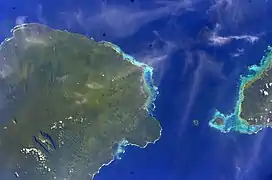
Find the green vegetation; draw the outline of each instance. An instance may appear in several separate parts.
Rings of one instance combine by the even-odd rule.
[[[126,60],[112,48],[80,35],[63,31],[53,30],[45,26],[37,24],[28,24],[14,29],[14,37],[1,45],[0,56],[6,60],[2,70],[1,85],[6,88],[4,102],[5,108],[0,109],[0,113],[7,114],[0,125],[0,169],[7,170],[19,176],[21,180],[30,180],[34,179],[47,180],[54,179],[54,177],[63,179],[86,180],[93,176],[103,164],[110,162],[113,158],[115,144],[125,138],[130,143],[143,147],[149,142],[153,142],[159,138],[161,128],[158,122],[143,108],[149,94],[141,92],[143,69]],[[34,141],[33,136],[43,143],[45,148]],[[41,132],[47,132],[48,136],[44,136]],[[49,140],[49,134],[53,141]]]

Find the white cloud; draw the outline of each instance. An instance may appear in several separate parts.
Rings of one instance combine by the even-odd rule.
[[[254,43],[259,40],[259,37],[258,36],[244,35],[236,36],[238,35],[234,36],[219,36],[215,34],[213,34],[209,39],[210,43],[211,42],[210,44],[215,45],[219,45],[219,46],[231,43],[234,40],[244,40],[250,43]]]
[[[242,25],[251,21],[256,21],[256,24],[259,24],[258,19],[266,14],[267,8],[267,0],[260,0],[254,1],[254,0],[249,3],[248,1],[240,0],[211,0],[209,1],[213,4],[212,5],[207,12],[213,19],[217,19],[218,22],[224,26],[224,28],[239,29],[243,28]]]
[[[26,23],[27,17],[28,16],[18,16],[15,21],[16,25],[18,25]]]
[[[235,40],[242,40],[246,41],[250,43],[254,43],[259,40],[259,36],[262,34],[253,35],[249,35],[243,34],[245,35],[238,35],[222,36],[218,35],[221,28],[220,24],[218,23],[215,28],[212,32],[211,31],[209,37],[208,35],[208,40],[210,45],[220,46],[228,44]]]
[[[238,57],[244,54],[244,49],[242,48],[238,48],[237,47],[236,52],[232,53],[230,53],[230,56],[233,57]]]
[[[43,8],[41,4],[39,4],[36,10],[37,19],[38,19],[40,23],[47,24],[47,22],[45,18],[44,17],[43,12]]]
[[[179,135],[182,136],[182,134],[187,126],[188,121],[192,121],[192,119],[188,119],[193,109],[193,107],[197,101],[197,97],[202,88],[202,86],[205,82],[207,75],[214,77],[216,77],[221,80],[227,80],[227,78],[223,72],[223,63],[218,61],[215,61],[214,58],[204,51],[199,51],[193,52],[189,51],[187,56],[186,57],[191,61],[197,65],[196,69],[191,72],[192,78],[191,80],[190,78],[190,86],[188,90],[188,97],[186,100],[186,105],[184,108],[180,122]],[[185,61],[189,61],[188,60],[185,59]]]
[[[75,12],[63,12],[60,14],[61,18],[65,21],[68,28],[79,25],[85,29],[89,31],[96,31],[107,30],[107,32],[113,36],[118,37],[125,37],[133,34],[139,30],[142,26],[148,23],[169,15],[179,15],[184,12],[188,10],[192,10],[192,5],[191,1],[158,1],[157,4],[158,7],[150,9],[141,9],[133,7],[124,6],[116,5],[112,5],[102,4],[101,8],[97,8],[93,11],[87,12],[80,9]]]
[[[265,145],[265,141],[266,141],[269,134],[268,133],[269,129],[266,128],[257,134],[254,134],[250,136],[254,136],[254,141],[250,142],[251,143],[246,146],[242,147],[238,145],[237,148],[239,152],[239,154],[235,157],[236,176],[235,180],[248,179],[249,177],[253,179],[258,179],[259,175],[256,170],[257,169],[262,165],[261,158],[264,147],[267,150],[271,151],[271,148],[269,148]],[[247,153],[244,153],[244,152],[246,148]]]
[[[141,51],[138,53],[136,53],[132,56],[135,56],[138,60],[147,64],[156,69],[157,71],[156,77],[158,81],[159,84],[164,74],[167,70],[169,67],[169,59],[171,58],[172,54],[176,52],[180,47],[174,42],[163,38],[160,35],[157,31],[152,32],[156,35],[156,39],[152,42],[152,47],[147,49],[145,48]],[[157,44],[162,44],[160,43],[164,44],[158,47],[157,48]]]

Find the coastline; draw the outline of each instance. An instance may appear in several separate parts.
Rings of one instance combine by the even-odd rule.
[[[137,66],[142,68],[143,69],[143,73],[142,78],[144,81],[144,85],[146,88],[148,94],[148,98],[144,106],[144,109],[148,112],[150,116],[153,116],[152,111],[156,108],[155,103],[156,98],[159,93],[158,91],[158,87],[154,85],[153,80],[153,68],[144,63],[137,61],[133,56],[129,55],[122,51],[120,47],[110,42],[106,41],[101,41],[97,43],[101,43],[111,48],[116,51],[116,52],[122,56],[123,60],[126,60]],[[139,148],[145,148],[150,144],[155,144],[160,138],[162,134],[162,128],[160,124],[160,136],[152,142],[146,142],[145,146],[140,146],[136,144],[133,144],[127,141],[126,140],[125,138],[119,142],[117,142],[120,149],[116,150],[121,152],[119,153],[125,153],[124,147],[125,149],[127,145],[128,146],[135,146]],[[99,173],[102,168],[107,166],[111,164],[116,159],[114,155],[113,158],[110,162],[102,165],[94,175],[93,173],[92,179],[94,179],[95,175],[99,174]],[[115,152],[114,154],[119,154]],[[154,119],[157,121],[159,120]],[[124,142],[126,143],[121,143]]]
[[[153,80],[153,68],[144,63],[138,61],[133,57],[123,52],[120,47],[110,42],[104,41],[99,41],[101,42],[96,41],[92,38],[85,36],[84,37],[94,40],[96,43],[105,45],[106,46],[111,48],[116,51],[116,53],[120,54],[122,56],[123,60],[126,60],[130,62],[134,65],[142,68],[143,72],[142,74],[142,78],[146,92],[148,95],[147,99],[143,107],[149,114],[151,116],[153,116],[152,112],[156,108],[155,103],[156,98],[159,93],[158,91],[158,87],[154,85]],[[30,25],[40,25],[53,30],[51,31],[64,31],[69,33],[71,32],[69,32],[65,30],[61,30],[50,28],[49,26],[37,23],[27,23],[23,24],[17,25],[15,27],[11,29],[12,36],[8,38],[6,38],[1,42],[0,47],[0,51],[4,44],[15,38],[15,35],[16,31],[26,28]],[[136,144],[129,143],[125,138],[119,142],[116,142],[120,145],[122,146],[118,146],[122,149],[117,149],[117,150],[124,154],[124,148],[127,146],[135,146],[141,148],[145,148],[150,144],[155,144],[160,138],[162,134],[162,128],[160,124],[159,123],[160,129],[160,136],[152,142],[145,142],[145,146],[140,146]],[[94,179],[95,175],[97,175],[103,167],[110,165],[116,158],[113,155],[113,159],[107,163],[102,164],[98,170],[93,174],[91,178]],[[4,78],[10,74],[4,74],[4,72],[0,71],[0,76],[1,74],[3,79]],[[77,34],[83,36],[83,35],[76,33],[72,33],[73,34]],[[121,143],[125,141],[124,145]],[[154,120],[158,121],[158,120],[154,118]],[[116,153],[115,151],[114,154]]]
[[[237,97],[237,99],[234,108],[233,113],[229,114],[225,114],[220,112],[221,111],[216,110],[212,118],[209,122],[209,126],[218,130],[224,133],[227,133],[231,131],[235,131],[244,134],[255,134],[262,130],[264,128],[269,127],[271,126],[253,125],[249,125],[248,122],[240,117],[241,109],[241,105],[244,99],[245,99],[244,94],[244,90],[253,82],[261,78],[264,72],[272,67],[272,47],[268,46],[266,53],[262,58],[259,64],[260,65],[253,65],[248,67],[248,71],[246,76],[241,75],[240,78]],[[219,120],[222,123],[218,123]]]

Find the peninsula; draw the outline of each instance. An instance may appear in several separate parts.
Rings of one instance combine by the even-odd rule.
[[[266,54],[262,59],[259,65],[253,65],[248,68],[248,74],[245,76],[241,76],[240,84],[238,91],[237,100],[232,114],[226,115],[218,111],[216,111],[213,118],[209,123],[210,126],[219,130],[224,133],[232,131],[236,131],[242,133],[249,134],[256,133],[266,127],[272,127],[272,48],[268,47]]]
[[[1,116],[0,125],[0,175],[0,179],[41,180],[67,179],[76,180],[87,180],[92,179],[102,166],[109,164],[115,157],[117,144],[121,144],[145,147],[150,143],[154,143],[160,138],[162,129],[159,123],[152,115],[155,99],[158,91],[152,80],[152,68],[145,64],[138,62],[132,57],[126,54],[117,46],[108,42],[99,42],[81,35],[54,29],[47,26],[35,23],[17,25],[12,30],[13,37],[4,40],[0,47],[0,112]]]

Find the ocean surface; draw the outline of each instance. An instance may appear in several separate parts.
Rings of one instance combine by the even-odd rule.
[[[272,44],[271,22],[272,12],[272,1],[260,0],[250,0],[246,1],[232,0],[186,0],[182,1],[110,0],[74,1],[70,0],[46,1],[37,0],[17,1],[0,1],[0,37],[1,41],[10,36],[10,29],[17,24],[28,22],[37,22],[45,24],[51,27],[83,34],[98,40],[106,40],[118,45],[127,53],[133,56],[138,60],[146,63],[154,67],[154,78],[160,93],[156,101],[155,117],[160,121],[163,129],[161,139],[155,144],[142,149],[135,147],[127,147],[122,159],[114,161],[108,166],[103,168],[94,180],[106,180],[114,178],[120,180],[272,180],[272,146],[270,142],[272,135],[272,130],[268,127],[257,134],[249,135],[232,132],[224,134],[208,126],[209,121],[217,109],[225,113],[231,113],[236,102],[240,76],[246,72],[248,66],[259,63],[268,45]],[[193,120],[198,120],[199,124],[195,125]]]

